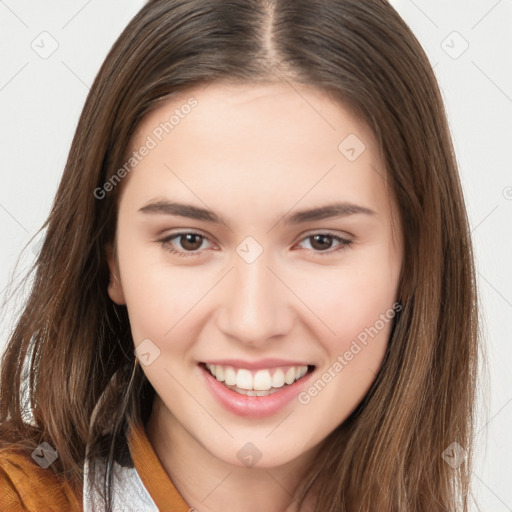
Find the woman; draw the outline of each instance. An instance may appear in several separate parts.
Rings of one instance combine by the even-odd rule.
[[[32,292],[3,357],[1,387],[2,489],[0,510],[158,510],[381,511],[468,510],[477,353],[477,315],[472,251],[464,203],[441,97],[427,57],[404,22],[386,1],[152,1],[147,2],[115,43],[90,90],[49,219]],[[29,372],[30,410],[22,403],[23,370]]]

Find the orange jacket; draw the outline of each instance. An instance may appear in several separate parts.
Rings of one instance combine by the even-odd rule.
[[[44,469],[35,462],[30,455],[19,453],[12,449],[7,448],[0,450],[0,512],[74,512],[83,510],[82,495],[76,495],[69,484],[59,478],[48,469]],[[129,440],[130,453],[139,477],[150,496],[160,511],[171,512],[190,512],[190,508],[176,489],[163,467],[150,442],[143,427],[139,426],[130,431]]]

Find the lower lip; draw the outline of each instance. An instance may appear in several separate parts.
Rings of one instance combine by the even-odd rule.
[[[281,410],[295,398],[302,390],[313,372],[309,372],[303,377],[290,385],[286,385],[281,389],[269,395],[263,396],[249,396],[238,393],[228,388],[211,375],[211,374],[204,366],[200,365],[207,384],[212,393],[221,404],[229,411],[239,416],[248,417],[266,417],[274,414]]]

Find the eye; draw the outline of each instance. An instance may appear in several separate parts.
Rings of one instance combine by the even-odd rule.
[[[335,253],[345,249],[351,245],[353,241],[331,233],[324,232],[311,234],[301,240],[304,241],[311,240],[310,245],[316,254],[322,256]],[[338,243],[335,249],[328,251],[332,246],[334,241]]]
[[[208,240],[204,235],[194,232],[182,232],[178,233],[175,233],[159,241],[164,248],[173,254],[175,254],[180,257],[189,257],[198,255],[203,241]],[[179,238],[179,242],[175,245],[172,241]],[[181,249],[176,249],[176,245],[181,246]]]
[[[181,257],[186,257],[199,256],[201,248],[204,241],[208,240],[207,236],[194,232],[179,232],[171,235],[159,241],[164,248],[171,253]],[[306,236],[301,242],[310,240],[311,249],[317,254],[322,256],[338,252],[348,247],[352,244],[353,241],[334,234],[326,232],[320,232]],[[333,242],[338,242],[334,250],[328,250],[333,246]],[[172,242],[178,238],[178,243]]]

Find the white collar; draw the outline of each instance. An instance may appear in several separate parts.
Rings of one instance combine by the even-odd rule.
[[[135,467],[130,468],[122,466],[114,461],[113,471],[112,492],[112,512],[159,512],[158,508],[144,486]],[[88,481],[89,465],[89,461],[85,461],[84,468],[83,493],[83,512],[105,512],[105,501],[103,495],[103,477],[105,469],[105,465],[103,461],[99,460],[97,462],[99,470],[95,475],[95,485],[90,487]]]

